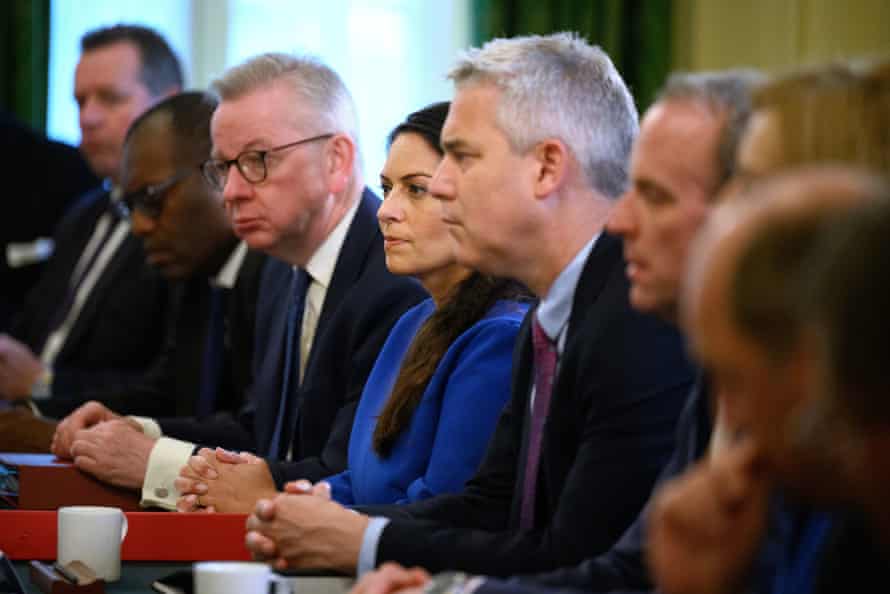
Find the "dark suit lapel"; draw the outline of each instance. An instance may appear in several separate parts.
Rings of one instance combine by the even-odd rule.
[[[260,446],[260,453],[264,454],[268,450],[279,408],[284,350],[284,337],[290,292],[291,267],[283,262],[269,258],[264,275],[264,280],[260,294],[263,299],[262,311],[258,308],[255,348],[259,365],[254,371],[255,384],[254,399],[257,406],[255,424],[257,442]]]
[[[76,348],[78,342],[85,332],[89,330],[96,315],[101,314],[101,306],[107,293],[106,289],[113,283],[121,269],[134,256],[133,251],[141,251],[141,244],[139,239],[129,233],[123,240],[109,261],[97,280],[81,310],[57,358],[61,360],[65,357],[65,353],[71,349]],[[143,261],[142,266],[148,266]]]
[[[379,232],[376,216],[379,200],[370,190],[365,189],[352,222],[344,239],[324,301],[316,329],[312,348],[307,359],[305,378],[312,375],[307,371],[312,367],[316,353],[315,345],[319,343],[319,338],[324,332],[329,321],[364,269],[370,250],[377,249],[374,244]]]
[[[592,335],[586,331],[590,326],[590,316],[597,316],[604,322],[611,312],[598,309],[597,301],[613,272],[615,266],[621,262],[621,241],[603,232],[595,243],[584,265],[574,293],[567,331],[565,346],[554,383],[547,423],[544,429],[538,479],[538,499],[536,506],[541,504],[546,494],[541,481],[548,468],[548,457],[560,455],[552,451],[551,427],[568,427],[560,418],[566,415],[577,417],[579,411],[574,410],[575,398],[574,394],[576,369],[572,359],[577,357],[580,349],[576,342]],[[522,367],[517,373],[517,386],[525,386],[526,395],[524,399],[522,443],[520,450],[519,469],[511,510],[513,524],[518,525],[520,507],[527,455],[527,444],[530,419],[530,396],[534,382],[534,366],[529,323],[537,307],[527,317],[519,336],[523,341],[518,361]]]

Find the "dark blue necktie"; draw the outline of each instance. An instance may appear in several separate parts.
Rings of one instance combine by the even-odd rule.
[[[285,341],[282,349],[284,356],[282,367],[281,390],[278,413],[267,456],[276,459],[285,459],[290,442],[294,421],[293,416],[295,401],[294,393],[299,384],[299,369],[300,347],[300,333],[306,294],[309,284],[309,275],[302,269],[295,269],[291,285],[291,300],[288,308]]]
[[[214,286],[210,288],[209,315],[202,364],[202,370],[199,396],[195,409],[196,416],[200,418],[212,414],[215,408],[220,382],[224,356],[225,330],[225,315],[226,305],[229,289]]]

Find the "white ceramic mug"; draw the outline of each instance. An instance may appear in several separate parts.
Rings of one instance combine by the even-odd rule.
[[[195,594],[268,594],[272,580],[272,572],[268,565],[262,563],[240,562],[199,562],[194,564],[193,569]]]
[[[127,533],[127,520],[121,509],[112,507],[86,506],[59,507],[58,514],[58,536],[57,561],[63,565],[78,559],[92,569],[98,577],[108,582],[120,579],[121,563],[121,545]]]

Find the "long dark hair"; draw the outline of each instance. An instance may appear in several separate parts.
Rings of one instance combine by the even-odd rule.
[[[526,288],[516,281],[484,275],[478,272],[474,272],[452,289],[453,297],[449,299],[426,320],[414,338],[407,352],[390,396],[378,418],[373,437],[374,450],[382,457],[388,456],[399,435],[407,428],[429,382],[443,356],[453,342],[464,332],[484,316],[498,300],[508,299],[520,301],[530,301],[532,297]]]
[[[391,394],[378,418],[373,436],[373,447],[380,456],[387,457],[399,436],[408,426],[428,384],[443,356],[457,337],[482,318],[498,300],[530,301],[532,297],[529,291],[517,281],[489,276],[474,272],[453,288],[449,299],[425,321],[414,338],[405,356]],[[440,135],[449,107],[449,102],[441,102],[429,106],[410,115],[392,131],[388,138],[388,146],[402,133],[409,132],[420,134],[441,156]]]

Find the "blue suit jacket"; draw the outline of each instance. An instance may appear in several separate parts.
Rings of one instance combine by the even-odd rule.
[[[556,569],[607,550],[634,519],[646,500],[656,476],[673,449],[675,425],[693,377],[678,331],[649,316],[641,315],[630,307],[620,240],[603,233],[590,253],[576,288],[565,347],[557,375],[543,441],[537,490],[535,528],[529,531],[517,530],[525,456],[525,444],[533,378],[532,349],[528,316],[518,338],[511,399],[502,416],[479,471],[461,494],[440,496],[413,504],[365,509],[394,518],[382,532],[376,562],[391,560],[435,570],[456,569],[498,576]]]
[[[428,295],[414,279],[392,275],[386,268],[381,236],[376,218],[379,199],[366,189],[343,243],[324,302],[302,382],[293,388],[292,401],[296,408],[292,456],[298,475],[314,481],[345,469],[349,435],[357,402],[374,361],[393,324],[406,310]],[[289,264],[270,258],[263,271],[257,303],[253,374],[254,380],[245,405],[236,417],[226,414],[200,421],[166,420],[160,424],[165,434],[196,442],[263,453],[268,449],[279,408],[283,362],[283,344],[292,269]],[[279,463],[269,459],[270,470],[279,485],[283,482]]]

